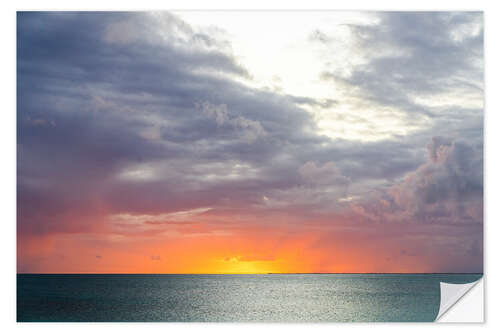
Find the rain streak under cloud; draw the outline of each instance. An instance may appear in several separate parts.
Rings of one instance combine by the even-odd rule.
[[[302,272],[483,272],[483,18],[480,12],[270,12],[52,13],[20,12],[17,18],[17,94],[18,208],[17,239],[19,272],[202,273]]]

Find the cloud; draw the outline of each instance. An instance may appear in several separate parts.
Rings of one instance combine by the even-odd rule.
[[[350,179],[340,174],[339,170],[333,162],[327,162],[321,166],[317,166],[314,162],[306,162],[299,170],[300,175],[307,181],[313,184],[322,185],[347,185],[350,183]]]
[[[228,116],[227,105],[223,104],[219,105],[213,105],[208,102],[205,102],[200,104],[200,103],[196,104],[197,108],[201,109],[202,112],[206,115],[211,118],[215,118],[216,123],[218,127],[222,126],[226,122],[228,121]]]
[[[407,133],[426,129],[434,118],[447,117],[463,117],[471,111],[475,117],[482,117],[483,97],[483,36],[482,13],[468,12],[388,12],[384,13],[373,13],[377,23],[347,25],[354,50],[359,60],[340,67],[335,66],[336,62],[331,61],[326,64],[321,79],[332,84],[336,89],[341,91],[347,105],[351,105],[353,109],[364,110],[365,118],[375,110],[377,116],[387,124],[396,117],[399,121],[397,128],[406,130],[401,132],[394,130],[395,134]],[[325,32],[315,32],[314,42],[322,44],[327,48],[331,45],[331,39]],[[377,123],[375,118],[368,121]]]
[[[258,138],[266,135],[266,132],[259,121],[248,119],[242,116],[233,116],[228,113],[227,105],[223,104],[219,105],[214,105],[208,102],[204,102],[202,103],[196,103],[196,107],[202,111],[202,113],[210,118],[214,118],[218,128],[222,128],[225,124],[234,130],[243,138],[249,142],[253,142]]]
[[[216,175],[223,175],[226,171],[225,161],[246,165],[257,163],[273,155],[275,148],[292,133],[299,141],[311,118],[288,98],[252,89],[220,76],[222,72],[234,75],[244,75],[244,71],[230,54],[222,53],[219,47],[200,47],[200,34],[187,37],[192,29],[173,15],[168,14],[153,18],[148,14],[109,13],[89,14],[20,13],[18,41],[19,119],[50,119],[58,126],[33,126],[28,122],[18,121],[19,172],[20,230],[27,232],[46,232],[52,230],[74,230],[91,229],[103,219],[95,219],[104,204],[112,212],[120,213],[125,208],[137,213],[163,210],[172,211],[194,208],[185,199],[191,195],[193,204],[201,195],[192,192],[191,186],[198,188],[203,183],[188,179],[198,172],[196,168],[220,162]],[[197,116],[192,107],[200,100],[212,100],[215,106],[226,105],[231,112],[225,119],[223,110],[214,123],[207,122],[203,115]],[[133,28],[143,39],[132,36],[132,40],[109,41],[109,27],[124,22]],[[89,217],[92,221],[88,223],[67,222],[66,213]],[[164,36],[146,36],[146,31],[163,25],[172,27],[163,32]],[[266,145],[254,146],[252,142],[267,135],[266,127],[274,133]],[[179,41],[174,32],[179,29],[185,34]],[[148,173],[131,172],[144,169],[146,164]],[[163,199],[167,196],[171,197],[169,205]],[[79,188],[78,194],[71,188]],[[210,191],[209,187],[198,190]]]
[[[471,224],[481,228],[483,217],[482,213],[483,201],[483,153],[482,146],[474,147],[463,142],[435,136],[427,146],[428,152],[428,160],[417,168],[414,172],[410,172],[399,182],[394,184],[386,190],[375,192],[364,201],[352,204],[351,208],[354,213],[373,222],[386,223],[427,223],[452,226],[458,224]]]
[[[127,213],[117,214],[110,216],[110,220],[118,223],[135,224],[149,223],[150,224],[159,224],[173,222],[182,222],[191,220],[194,217],[202,214],[211,210],[213,208],[206,207],[202,207],[184,211],[180,211],[163,214],[153,215],[146,215],[148,214],[138,215],[129,214]]]
[[[346,71],[338,71],[330,58],[324,57],[324,83],[333,85],[338,95],[322,99],[254,88],[252,76],[233,53],[231,43],[215,33],[200,30],[169,13],[52,13],[22,12],[18,13],[17,56],[17,148],[18,237],[48,246],[37,238],[69,237],[91,249],[97,239],[113,250],[135,237],[138,243],[157,237],[180,241],[187,237],[221,237],[279,228],[288,235],[314,231],[322,235],[310,245],[327,250],[339,231],[346,237],[366,244],[370,236],[381,245],[389,234],[402,238],[411,229],[415,248],[424,236],[432,249],[474,255],[481,246],[483,177],[482,50],[482,14],[472,13],[372,13],[376,19],[368,25],[351,25],[338,28],[348,33],[361,60],[345,63]],[[324,48],[325,53],[334,55],[335,36],[318,30],[310,42]],[[321,130],[317,109],[334,116],[329,134]],[[394,253],[400,253],[399,243],[394,240]],[[26,244],[31,259],[37,253]],[[146,259],[156,249],[141,252]]]
[[[394,187],[392,191],[395,202],[399,207],[421,221],[427,221],[431,220],[442,223],[456,223],[465,222],[482,223],[483,189],[483,173],[482,169],[483,163],[482,149],[468,145],[462,142],[450,142],[442,138],[434,138],[432,142],[428,147],[429,153],[429,162],[419,167],[415,173],[408,175],[402,184]]]

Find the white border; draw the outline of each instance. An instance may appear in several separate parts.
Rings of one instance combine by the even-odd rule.
[[[2,158],[0,200],[3,226],[2,230],[3,270],[1,275],[2,298],[0,312],[2,320],[1,325],[4,330],[65,332],[86,332],[90,329],[100,331],[115,329],[126,332],[134,332],[138,329],[152,331],[164,332],[171,329],[187,332],[202,329],[206,332],[232,332],[236,329],[242,332],[285,330],[289,332],[302,332],[305,328],[328,332],[338,328],[349,331],[364,331],[368,328],[376,332],[399,331],[402,329],[410,331],[452,329],[458,332],[475,330],[481,328],[490,328],[499,326],[494,314],[500,307],[497,303],[499,282],[488,283],[485,312],[486,325],[434,324],[275,324],[100,324],[15,324],[15,281],[16,265],[15,224],[16,216],[15,203],[16,175],[15,158],[16,154],[15,119],[15,77],[16,59],[15,52],[16,10],[139,10],[162,9],[249,9],[254,10],[277,9],[297,10],[306,9],[361,10],[485,10],[486,83],[485,146],[485,271],[488,281],[498,281],[498,268],[488,263],[492,253],[498,253],[499,242],[494,238],[498,233],[500,220],[498,210],[493,210],[500,197],[498,172],[500,165],[497,152],[500,133],[499,116],[500,109],[498,103],[500,84],[498,77],[500,73],[499,63],[500,55],[498,44],[500,29],[500,17],[496,1],[477,0],[473,1],[457,0],[451,1],[421,0],[414,2],[395,0],[385,0],[371,1],[351,0],[343,2],[321,1],[312,0],[304,1],[295,0],[281,1],[258,0],[239,2],[227,0],[181,0],[159,1],[146,0],[136,1],[101,1],[92,0],[71,2],[59,0],[27,1],[4,1],[1,6],[0,19],[3,49],[0,53],[2,103],[0,139]],[[489,317],[489,309],[493,309],[493,316]]]

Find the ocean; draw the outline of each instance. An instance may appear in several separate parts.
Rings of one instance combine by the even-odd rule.
[[[63,274],[17,274],[17,321],[22,322],[322,322],[425,322],[434,321],[439,310],[440,298],[440,282],[455,283],[470,283],[480,278],[482,274],[277,274],[233,275],[195,275]]]

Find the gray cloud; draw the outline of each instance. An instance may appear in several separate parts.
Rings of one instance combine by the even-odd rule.
[[[413,172],[408,173],[402,181],[395,184],[386,190],[374,193],[369,200],[363,203],[355,203],[352,207],[354,212],[363,218],[367,218],[372,221],[382,223],[392,222],[399,223],[427,223],[447,225],[452,226],[458,224],[472,224],[481,229],[483,218],[482,208],[483,204],[483,160],[482,149],[473,147],[463,142],[454,142],[449,139],[439,137],[435,137],[428,146],[428,161]]]
[[[370,101],[376,105],[393,107],[408,117],[408,121],[413,121],[419,117],[436,117],[443,111],[438,108],[430,107],[414,99],[431,100],[433,95],[442,93],[467,96],[481,100],[483,92],[483,30],[481,13],[427,12],[398,12],[377,13],[380,23],[371,25],[349,25],[351,33],[357,41],[358,51],[366,55],[369,59],[366,63],[356,66],[347,74],[340,72],[330,72],[327,67],[321,77],[325,80],[333,80],[337,86],[352,91],[351,95]],[[316,40],[328,44],[330,40],[325,36]],[[313,36],[323,36],[321,31]],[[476,115],[480,117],[480,110],[476,110]],[[459,108],[454,112],[463,113]]]
[[[229,42],[196,30],[172,14],[118,13],[31,13],[18,13],[17,43],[18,163],[18,234],[101,232],[109,215],[121,213],[154,215],[211,206],[213,215],[232,214],[244,223],[265,224],[287,216],[291,227],[303,228],[306,221],[318,221],[328,226],[347,224],[358,231],[365,225],[430,225],[444,228],[440,235],[452,235],[451,248],[476,256],[482,244],[483,148],[483,115],[480,107],[457,104],[430,106],[414,97],[423,96],[425,101],[443,96],[467,96],[474,100],[482,99],[482,15],[477,13],[379,13],[380,23],[368,26],[349,26],[360,51],[369,61],[351,68],[349,75],[331,71],[326,63],[323,79],[342,90],[344,98],[319,100],[252,88],[240,82],[253,77],[232,55]],[[329,138],[318,133],[318,125],[305,107],[334,108],[344,103],[354,104],[361,122],[366,108],[382,109],[410,123],[424,121],[417,131],[373,142]],[[326,33],[316,31],[310,41],[329,47],[330,39]],[[426,228],[420,232],[438,242]],[[467,232],[456,231],[455,225],[461,225]]]

